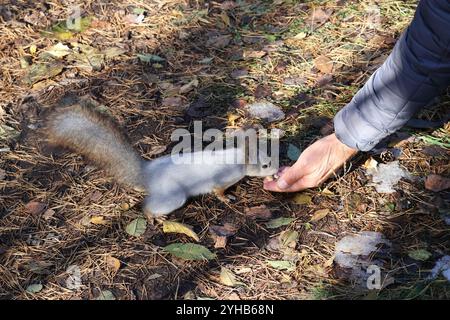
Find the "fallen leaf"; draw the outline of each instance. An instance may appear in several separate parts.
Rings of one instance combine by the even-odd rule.
[[[310,222],[314,222],[318,221],[322,219],[328,215],[330,211],[329,209],[320,209],[315,212],[310,220]]]
[[[14,140],[20,136],[20,132],[13,128],[9,126],[5,125],[0,125],[0,140],[8,141],[10,140]]]
[[[272,214],[270,210],[264,205],[262,205],[258,206],[249,208],[245,208],[244,213],[251,219],[270,219],[272,216]]]
[[[424,249],[418,249],[416,250],[415,250],[408,252],[408,256],[415,260],[420,261],[425,261],[429,259],[432,255],[431,253]]]
[[[168,98],[164,98],[162,102],[162,105],[168,107],[179,107],[181,106],[183,101],[181,97],[166,97]]]
[[[264,120],[268,122],[272,122],[281,120],[285,118],[285,114],[282,109],[270,102],[266,101],[261,101],[263,102],[258,102],[250,104],[246,106],[250,116],[253,118],[258,118]]]
[[[236,69],[238,70],[233,70],[230,75],[231,75],[231,77],[235,79],[242,78],[248,75],[248,71],[243,69]]]
[[[211,37],[211,38],[207,40],[206,44],[207,48],[209,46],[219,49],[226,48],[224,47],[228,46],[231,41],[232,38],[231,35],[221,35],[223,36],[219,36]]]
[[[225,248],[228,240],[226,239],[229,239],[225,236],[215,236],[215,239],[214,248]]]
[[[122,48],[116,47],[111,47],[104,50],[103,53],[106,59],[110,59],[117,56],[121,55],[127,52],[128,51]]]
[[[321,193],[326,196],[333,196],[335,195],[332,191],[327,188],[326,188],[322,190]]]
[[[364,168],[367,170],[373,170],[377,168],[378,162],[374,159],[371,157],[368,159],[367,159],[363,165],[363,169]]]
[[[31,85],[43,80],[51,78],[59,74],[63,71],[64,66],[61,62],[55,61],[51,61],[44,63],[36,63],[31,66],[27,75],[25,79],[27,83]]]
[[[53,209],[47,209],[43,214],[42,216],[45,220],[49,220],[50,219],[54,216],[55,212]]]
[[[25,210],[30,214],[37,215],[41,213],[45,210],[46,206],[44,203],[36,201],[31,201],[25,206]]]
[[[116,300],[116,298],[113,293],[109,290],[102,290],[99,295],[96,299],[97,300]]]
[[[145,17],[146,16],[142,13],[140,14],[130,14],[126,15],[123,17],[123,21],[130,24],[140,24],[144,21]]]
[[[125,230],[129,235],[137,237],[141,236],[146,230],[147,226],[147,222],[145,218],[137,218],[127,225]]]
[[[272,229],[277,228],[282,226],[287,225],[294,221],[296,219],[292,218],[281,217],[279,218],[273,219],[266,223],[266,227],[270,229]]]
[[[194,79],[188,83],[184,85],[179,89],[179,93],[182,94],[188,93],[189,92],[194,89],[194,88],[198,86],[199,82],[196,78]]]
[[[316,87],[320,88],[325,86],[333,81],[333,76],[330,74],[325,74],[321,76],[316,80]]]
[[[107,224],[107,221],[105,221],[103,216],[94,216],[90,218],[90,223],[94,224],[95,225],[103,225]]]
[[[301,151],[299,148],[292,144],[289,144],[288,146],[287,155],[290,160],[295,161],[298,159],[301,153]]]
[[[258,85],[255,89],[254,94],[255,98],[259,99],[267,97],[271,95],[272,91],[272,89],[267,85]]]
[[[57,58],[61,58],[66,56],[71,53],[72,50],[66,45],[65,45],[60,42],[43,52],[45,54],[51,55],[53,57]]]
[[[264,57],[267,53],[265,51],[249,50],[244,50],[243,53],[243,58],[246,60],[251,59],[260,58]]]
[[[227,286],[234,287],[238,285],[243,284],[236,280],[236,276],[228,269],[224,267],[221,267],[220,278],[220,282],[225,285]]]
[[[30,44],[29,51],[31,55],[35,55],[35,54],[37,51],[37,46],[33,44],[31,46]]]
[[[281,246],[285,247],[294,248],[295,248],[297,240],[298,240],[299,234],[297,231],[289,230],[288,230],[281,232],[279,238]]]
[[[190,243],[174,243],[162,248],[167,252],[175,256],[184,260],[208,260],[215,259],[217,256],[205,247],[201,245]]]
[[[149,54],[137,54],[136,56],[138,57],[140,61],[147,63],[154,62],[161,62],[165,61],[165,59],[157,55]]]
[[[197,234],[193,231],[191,226],[184,224],[178,222],[165,220],[163,223],[163,232],[166,233],[181,233],[186,235],[192,238],[198,242],[200,240]]]
[[[321,72],[325,74],[329,74],[332,73],[333,67],[334,66],[332,60],[327,57],[323,55],[321,55],[314,60],[314,66]]]
[[[186,115],[190,117],[197,117],[201,118],[209,114],[210,113],[209,104],[208,104],[206,99],[204,96],[200,96],[199,98],[195,100],[192,104],[190,104],[186,111]]]
[[[73,62],[75,67],[85,70],[89,72],[101,70],[103,66],[104,62],[105,56],[100,50],[91,46],[78,43],[74,43],[75,50],[71,54],[67,56],[67,60]]]
[[[232,114],[228,114],[228,124],[229,126],[233,126],[234,128],[235,124],[236,126],[235,121],[240,118],[240,115],[239,114],[235,114],[231,113]]]
[[[312,26],[318,27],[327,22],[331,15],[332,15],[333,11],[332,9],[325,9],[325,10],[321,8],[314,8],[311,14],[310,15],[309,19],[311,22]]]
[[[301,32],[297,34],[293,37],[293,39],[300,40],[306,38],[307,34],[305,32]]]
[[[71,265],[66,269],[66,273],[70,276],[66,279],[65,284],[66,282],[66,288],[67,288],[71,290],[77,290],[81,288],[82,282],[81,277],[81,273],[80,269],[78,265]]]
[[[450,178],[447,178],[439,175],[433,174],[430,175],[425,178],[425,187],[428,191],[429,190],[436,192],[439,192],[450,188]]]
[[[267,261],[268,265],[273,268],[279,270],[294,271],[295,269],[295,263],[291,261],[279,260],[271,260]]]
[[[210,226],[209,230],[215,234],[215,235],[219,236],[223,236],[227,237],[235,235],[238,229],[236,226],[230,223],[225,223],[223,226],[215,225]]]
[[[33,284],[29,285],[26,289],[27,292],[32,293],[37,293],[41,291],[43,287],[43,285],[41,284]]]
[[[119,270],[121,265],[120,260],[116,258],[111,256],[107,256],[106,259],[107,266],[115,273]]]
[[[205,58],[201,59],[203,60],[197,61],[201,64],[210,64],[213,60],[213,58],[211,57],[207,57]]]
[[[310,205],[312,202],[312,197],[307,194],[303,193],[299,193],[295,195],[293,199],[294,203],[301,205]]]

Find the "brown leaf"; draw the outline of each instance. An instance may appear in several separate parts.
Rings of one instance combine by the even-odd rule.
[[[25,210],[30,214],[36,214],[36,215],[41,213],[45,210],[46,206],[46,204],[36,201],[31,201],[25,206]]]
[[[182,99],[179,97],[168,97],[164,99],[163,98],[162,104],[163,106],[170,107],[180,107],[182,104]]]
[[[121,265],[120,260],[112,256],[107,256],[106,260],[108,268],[114,272],[115,273],[119,270]]]
[[[210,227],[210,231],[216,235],[219,236],[223,236],[227,237],[232,236],[237,233],[238,227],[230,223],[226,223],[222,226],[217,225],[213,225]]]
[[[272,213],[271,212],[265,205],[260,205],[262,206],[258,206],[249,208],[245,208],[245,214],[251,219],[269,219],[272,217]]]
[[[49,220],[50,219],[54,216],[55,212],[53,209],[47,209],[43,214],[42,216],[45,220]]]
[[[238,70],[233,70],[230,75],[231,75],[232,78],[236,79],[244,77],[248,75],[248,71],[243,69],[236,69]]]
[[[105,221],[103,216],[94,216],[90,218],[90,223],[97,225],[104,225],[108,223]]]
[[[221,35],[223,36],[219,36],[213,37],[207,40],[206,45],[207,46],[211,46],[215,48],[220,49],[226,47],[230,42],[232,38],[231,35]]]
[[[247,105],[247,101],[243,99],[235,99],[232,103],[232,107],[236,109],[242,109]]]
[[[217,236],[216,235],[215,240],[214,248],[225,248],[227,243],[227,237],[225,236]]]
[[[266,54],[266,52],[265,51],[249,50],[244,50],[243,54],[243,58],[246,60],[250,59],[261,58],[265,56]]]
[[[317,28],[323,24],[328,21],[333,12],[333,10],[331,9],[313,8],[309,18],[309,22],[310,21],[312,26]]]
[[[432,191],[437,192],[445,190],[450,188],[450,178],[440,176],[435,174],[428,175],[425,181],[425,188]]]
[[[316,87],[320,88],[325,86],[333,81],[333,76],[330,74],[325,74],[321,76],[316,80]]]
[[[325,74],[329,74],[332,73],[334,64],[333,63],[331,59],[323,55],[321,55],[314,60],[314,66],[321,72]]]
[[[265,85],[258,85],[255,90],[254,94],[255,98],[259,99],[264,98],[271,95],[272,91],[272,90],[269,86]]]

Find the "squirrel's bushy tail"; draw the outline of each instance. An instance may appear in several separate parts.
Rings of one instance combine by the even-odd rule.
[[[139,156],[130,144],[125,136],[114,122],[106,116],[87,106],[77,104],[66,107],[55,108],[49,115],[46,121],[46,133],[48,140],[51,144],[62,146],[81,154],[97,164],[103,169],[107,171],[119,182],[140,189],[144,189],[142,170],[143,159]]]

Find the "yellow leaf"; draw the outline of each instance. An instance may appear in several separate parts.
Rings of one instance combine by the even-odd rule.
[[[320,209],[322,210],[317,210],[313,215],[310,221],[310,222],[314,222],[318,221],[322,219],[326,216],[327,216],[330,211],[329,209]]]
[[[326,188],[324,189],[323,189],[321,193],[326,196],[334,196],[335,194],[330,190]]]
[[[225,25],[229,27],[230,25],[230,20],[228,15],[224,12],[220,15],[221,20],[223,21]]]
[[[299,33],[293,37],[293,39],[300,40],[305,38],[306,37],[306,33],[305,32],[301,32]]]
[[[192,227],[178,222],[172,221],[164,221],[163,224],[163,232],[166,233],[181,233],[186,235],[192,238],[197,241],[199,241],[199,237],[198,236],[192,229]]]
[[[299,204],[307,205],[311,204],[312,200],[312,198],[308,195],[304,193],[298,193],[293,199],[294,203]]]
[[[221,269],[220,278],[220,282],[225,285],[228,286],[233,287],[239,284],[240,284],[236,279],[236,277],[231,271],[226,268],[222,267]]]
[[[228,124],[231,126],[235,126],[235,122],[240,116],[236,114],[229,114],[228,117]]]
[[[374,159],[372,157],[365,161],[365,164],[364,162],[363,167],[367,170],[372,170],[377,168],[378,162]]]
[[[109,268],[115,272],[117,272],[119,269],[121,265],[120,260],[114,257],[110,256],[109,255],[106,259],[107,264]]]
[[[329,74],[332,72],[333,68],[334,65],[332,60],[329,58],[323,55],[321,55],[314,60],[314,66],[321,72],[325,74]]]
[[[108,222],[105,221],[103,216],[93,216],[92,218],[91,216],[90,223],[98,225],[104,225]]]
[[[32,44],[31,46],[30,44],[29,50],[31,55],[34,55],[36,53],[37,49],[36,45]]]

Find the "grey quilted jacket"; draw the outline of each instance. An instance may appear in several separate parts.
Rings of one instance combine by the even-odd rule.
[[[433,100],[450,84],[450,0],[422,0],[419,4],[412,22],[397,42],[393,50],[381,67],[380,66],[353,98],[348,105],[338,112],[334,119],[335,133],[339,140],[350,147],[363,151],[367,151],[373,148],[379,141],[402,127],[414,114]]]

